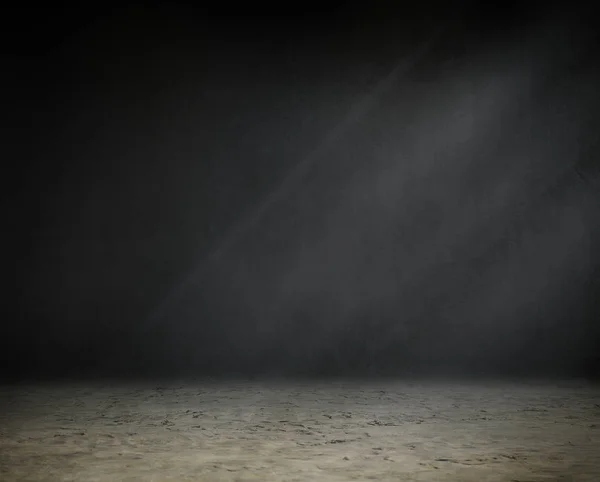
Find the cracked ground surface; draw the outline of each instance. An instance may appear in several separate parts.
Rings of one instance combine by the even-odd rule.
[[[581,382],[557,383],[409,383],[340,381],[328,383],[196,383],[156,385],[80,384],[20,386],[0,389],[0,479],[4,481],[39,480],[112,481],[116,480],[305,481],[387,480],[392,481],[600,481],[600,387]]]

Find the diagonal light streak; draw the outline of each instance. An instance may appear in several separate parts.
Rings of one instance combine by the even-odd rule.
[[[398,61],[390,72],[386,75],[366,94],[351,107],[348,113],[323,139],[314,149],[310,152],[288,173],[277,187],[247,216],[237,223],[227,236],[217,247],[191,269],[188,275],[178,284],[169,293],[155,309],[151,312],[144,325],[146,329],[159,322],[182,297],[195,280],[213,263],[218,261],[253,227],[258,224],[268,211],[278,202],[285,198],[308,172],[313,165],[334,145],[346,135],[350,128],[354,125],[371,110],[388,90],[420,60],[428,54],[441,37],[444,30],[438,27],[414,52]]]

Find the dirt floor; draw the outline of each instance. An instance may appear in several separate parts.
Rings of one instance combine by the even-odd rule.
[[[522,384],[450,383],[370,383],[344,382],[313,384],[272,383],[197,383],[136,386],[116,385],[41,385],[0,388],[0,481],[68,480],[87,481],[143,480],[260,481],[335,481],[358,480],[413,481],[600,481],[600,388],[583,382]]]

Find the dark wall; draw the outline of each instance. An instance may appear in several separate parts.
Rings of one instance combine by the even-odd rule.
[[[262,9],[228,12],[179,4],[148,7],[79,9],[73,21],[61,10],[29,10],[16,13],[10,30],[7,157],[14,167],[5,191],[6,255],[9,292],[3,317],[3,354],[7,373],[229,373],[233,372],[314,374],[335,373],[509,372],[590,373],[597,369],[598,231],[595,217],[600,199],[592,172],[598,146],[593,133],[598,120],[591,35],[584,16],[557,7],[464,5],[331,2],[317,6],[302,4],[292,13]],[[379,95],[376,85],[440,26],[447,28],[440,42]],[[333,142],[323,144],[361,98],[374,103]],[[303,175],[286,177],[305,162]],[[577,164],[585,177],[573,174]]]

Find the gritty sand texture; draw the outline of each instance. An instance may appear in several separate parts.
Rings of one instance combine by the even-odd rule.
[[[350,480],[475,482],[494,481],[600,481],[600,388],[583,382],[533,384],[340,382],[322,383],[196,383],[135,386],[108,384],[34,385],[0,389],[0,481],[125,481],[129,480],[272,481],[346,481]]]

